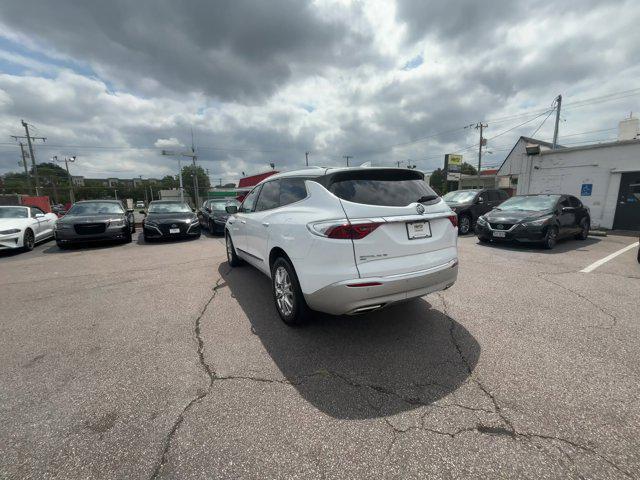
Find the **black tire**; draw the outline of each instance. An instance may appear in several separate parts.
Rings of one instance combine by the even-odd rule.
[[[637,260],[639,264],[640,262],[640,247],[639,247],[637,255]]]
[[[31,251],[34,249],[35,245],[35,238],[34,234],[32,230],[28,228],[28,229],[25,230],[23,238],[23,250],[26,251]]]
[[[550,250],[554,248],[557,243],[558,235],[558,227],[551,225],[547,229],[543,243],[544,248]]]
[[[131,243],[132,241],[132,234],[130,229],[128,229],[126,234],[125,236],[124,243]]]
[[[284,323],[290,326],[300,325],[306,322],[311,316],[311,311],[307,305],[302,292],[294,269],[290,262],[284,257],[278,257],[273,263],[271,268],[272,286],[272,291],[276,310]]]
[[[236,267],[242,265],[242,261],[237,255],[230,234],[226,231],[225,238],[227,258],[228,264],[232,267]]]
[[[472,229],[472,223],[471,219],[469,215],[463,214],[464,215],[459,215],[458,220],[458,227],[459,235],[465,235],[469,233]]]
[[[62,242],[58,240],[56,240],[56,244],[59,249],[63,250],[67,250],[69,247],[69,245]]]
[[[584,217],[580,222],[580,233],[578,233],[575,237],[576,239],[581,240],[585,240],[588,238],[590,227],[590,223],[588,218]]]
[[[153,239],[149,237],[147,237],[147,236],[143,231],[143,238],[145,243],[152,243]]]
[[[213,220],[210,219],[208,223],[208,229],[211,234],[215,233],[215,225],[213,221]]]
[[[136,229],[135,222],[132,226],[131,232],[134,233],[136,232]]]
[[[193,238],[195,239],[199,239],[201,237],[201,233],[199,233]]]
[[[478,240],[482,243],[488,243],[490,242],[490,238],[485,236],[478,236]]]

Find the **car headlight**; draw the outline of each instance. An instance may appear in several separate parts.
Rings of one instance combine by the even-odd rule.
[[[479,216],[477,220],[477,224],[484,226],[488,225],[486,220],[483,216]]]
[[[22,230],[18,229],[10,229],[8,230],[0,231],[0,235],[6,235],[18,233]]]
[[[57,230],[70,229],[72,228],[72,225],[68,223],[56,223],[55,225],[55,229]]]
[[[523,223],[528,226],[541,226],[543,225],[553,217],[551,216],[546,216],[535,220],[533,221]]]
[[[145,221],[144,224],[145,227],[158,228],[158,224],[155,223],[150,221]]]
[[[110,229],[111,228],[115,228],[124,227],[126,224],[125,220],[121,219],[117,220],[111,220],[109,224]]]

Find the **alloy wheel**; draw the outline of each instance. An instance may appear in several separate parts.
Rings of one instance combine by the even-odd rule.
[[[460,234],[466,234],[470,231],[471,223],[469,217],[465,216],[461,216],[459,219],[459,230]]]
[[[35,242],[34,233],[29,230],[28,229],[25,233],[24,242],[24,246],[27,250],[31,250],[34,248]]]
[[[549,228],[547,232],[546,247],[550,249],[554,247],[557,241],[557,231],[555,227],[549,227]]]
[[[274,280],[275,293],[277,306],[283,316],[289,317],[292,313],[294,308],[294,293],[293,295],[291,280],[287,271],[283,266],[279,266],[276,270]]]

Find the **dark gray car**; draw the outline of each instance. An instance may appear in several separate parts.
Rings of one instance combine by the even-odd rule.
[[[479,216],[483,215],[499,205],[508,198],[508,194],[502,190],[496,189],[484,189],[478,190],[474,189],[472,190],[460,190],[452,191],[444,195],[443,199],[458,216],[458,222],[459,234],[463,235],[472,231]]]
[[[131,242],[135,227],[133,215],[133,210],[126,210],[121,202],[117,200],[93,200],[89,201],[81,201],[74,204],[64,217],[57,220],[55,227],[55,237],[57,245],[61,248],[65,248],[72,244],[109,240],[112,241]]]

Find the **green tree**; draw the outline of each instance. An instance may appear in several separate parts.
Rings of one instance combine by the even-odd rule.
[[[461,165],[461,173],[467,175],[477,175],[477,169],[472,165],[464,161]]]
[[[194,176],[197,176],[198,189],[198,193],[201,199],[205,197],[210,188],[210,181],[204,169],[199,166],[188,165],[182,168],[183,186],[186,192],[193,200],[194,205],[196,205],[196,199],[194,193]]]
[[[429,181],[430,186],[439,194],[441,195],[445,193],[446,185],[446,181],[444,169],[438,168],[431,174]]]
[[[160,181],[161,187],[166,190],[173,189],[178,187],[178,182],[174,176],[173,176],[168,175],[163,177]]]

